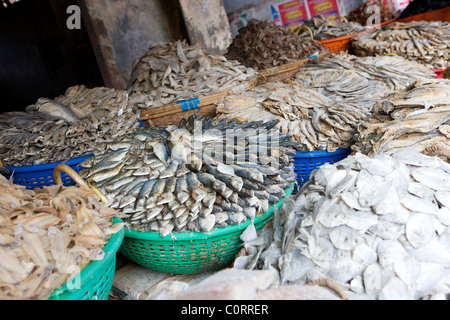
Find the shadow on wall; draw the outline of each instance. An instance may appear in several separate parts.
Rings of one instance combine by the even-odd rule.
[[[0,105],[3,111],[21,111],[27,106],[36,102],[37,98],[44,97],[53,98],[64,93],[68,87],[79,84],[83,84],[89,87],[102,86],[104,85],[86,29],[83,24],[80,30],[69,30],[65,24],[70,15],[66,13],[67,6],[76,4],[76,0],[22,0],[19,2],[11,5],[6,8],[0,7],[0,94],[2,98]]]

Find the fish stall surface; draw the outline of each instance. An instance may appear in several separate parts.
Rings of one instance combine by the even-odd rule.
[[[311,30],[313,38],[316,41],[326,40],[350,35],[360,32],[365,31],[370,29],[370,27],[364,26],[357,22],[341,22],[336,19],[331,21],[327,16],[319,15],[306,21],[301,25],[307,27]],[[305,28],[299,30],[298,34],[300,38],[307,39],[312,39],[309,31]]]
[[[185,40],[151,44],[149,49],[141,58],[133,69],[127,88],[131,103],[140,108],[158,107],[178,101],[191,99],[230,89],[239,88],[245,85],[256,76],[255,71],[242,65],[238,62],[228,59],[221,55],[217,55],[209,52],[199,43],[192,45],[188,45]]]
[[[390,153],[401,148],[410,147],[428,155],[441,157],[445,161],[450,162],[450,80],[440,79],[427,80],[423,79],[416,82],[410,87],[386,97],[375,104],[372,117],[360,123],[358,128],[359,132],[357,142],[352,146],[353,152],[361,152],[371,156],[383,153]]]
[[[225,56],[230,60],[236,60],[245,66],[257,70],[261,70],[282,65],[304,59],[317,54],[326,50],[322,45],[316,43],[310,39],[302,39],[296,33],[289,29],[282,26],[279,26],[272,22],[263,21],[254,19],[248,22],[247,26],[239,29],[239,33],[230,45]]]
[[[89,89],[83,85],[68,88],[64,94],[54,99],[41,98],[33,105],[28,106],[25,111],[0,113],[0,158],[5,166],[22,166],[64,161],[89,154],[93,152],[95,144],[111,140],[122,134],[139,126],[139,119],[133,108],[128,102],[128,93],[124,91],[101,87]]]
[[[426,156],[411,148],[405,148],[388,155],[378,155],[372,158],[359,153],[332,165],[323,165],[313,173],[310,180],[298,193],[287,198],[280,212],[276,211],[272,228],[266,228],[258,235],[250,232],[245,239],[243,251],[233,264],[235,269],[262,270],[277,270],[279,277],[271,286],[290,285],[300,285],[325,279],[335,281],[351,300],[364,299],[445,299],[450,290],[450,164],[437,157]]]
[[[450,58],[450,23],[439,21],[413,21],[409,22],[395,22],[381,28],[378,28],[368,32],[355,35],[351,41],[354,55],[363,56],[385,55],[392,53],[423,64],[432,69],[445,69],[448,65]]]
[[[319,61],[313,61],[300,69],[293,80],[288,80],[284,82],[274,82],[258,86],[240,94],[227,96],[222,99],[216,105],[218,117],[230,119],[237,118],[267,121],[276,119],[280,120],[278,126],[282,132],[293,136],[293,140],[299,143],[297,147],[297,151],[308,151],[325,150],[332,152],[339,148],[346,149],[355,143],[359,123],[371,117],[372,106],[382,98],[398,90],[406,88],[419,79],[433,79],[435,74],[424,66],[400,57],[368,57],[362,58],[342,53]]]
[[[101,203],[93,191],[75,187],[50,186],[43,189],[27,190],[21,186],[15,185],[0,175],[0,196],[1,200],[0,219],[0,299],[5,300],[14,299],[27,300],[47,299],[54,290],[59,288],[67,281],[79,274],[91,261],[102,260],[105,254],[103,248],[112,235],[120,231],[124,227],[123,223],[112,224],[113,217],[119,217],[119,213]]]
[[[285,191],[291,188],[296,179],[293,166],[294,143],[290,141],[290,136],[280,134],[276,126],[277,120],[264,123],[260,121],[249,121],[243,122],[212,118],[203,118],[199,121],[191,117],[177,126],[140,128],[131,132],[112,142],[97,144],[95,155],[82,163],[84,169],[80,171],[80,175],[91,184],[97,187],[109,200],[107,204],[128,216],[123,219],[127,226],[138,231],[157,231],[163,237],[185,231],[208,232],[217,227],[240,224],[248,219],[253,219],[257,213],[267,212],[270,206],[285,198]]]

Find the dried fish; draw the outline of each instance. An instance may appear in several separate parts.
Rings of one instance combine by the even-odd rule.
[[[63,96],[56,97],[53,101],[46,98],[40,98],[35,105],[28,106],[25,112],[7,112],[0,115],[0,157],[4,165],[12,166],[36,165],[45,163],[65,161],[77,157],[92,153],[94,144],[113,139],[117,136],[139,126],[139,120],[136,112],[128,102],[127,92],[103,87],[89,89],[82,85],[68,88]]]
[[[448,130],[450,123],[450,109],[449,100],[450,81],[442,79],[427,80],[423,79],[416,82],[409,88],[386,97],[375,104],[373,110],[373,117],[359,124],[359,130],[358,139],[352,147],[353,151],[371,155],[375,155],[383,152],[388,154],[396,150],[406,147],[411,147],[427,155],[436,155],[442,157],[445,161],[450,161],[450,138],[448,134]]]
[[[76,187],[51,186],[43,189],[27,190],[23,187],[15,185],[4,177],[0,175],[0,189],[2,194],[7,193],[11,201],[1,200],[0,265],[0,296],[4,299],[38,300],[47,299],[53,291],[62,286],[70,277],[74,277],[88,264],[93,260],[100,260],[104,255],[103,248],[112,235],[120,231],[124,224],[119,222],[112,227],[112,217],[119,217],[119,213],[101,204],[96,194],[92,191]]]
[[[350,11],[346,18],[350,22],[354,22],[359,24],[363,26],[373,25],[377,22],[381,23],[389,21],[395,19],[398,15],[388,7],[379,2],[373,1],[368,1],[364,3],[362,3],[357,7]],[[378,21],[373,21],[373,16],[376,12]]]
[[[291,30],[282,26],[278,26],[274,22],[270,22],[258,20],[252,20],[244,27],[239,29],[239,33],[235,38],[228,48],[226,56],[228,60],[236,60],[248,67],[260,70],[282,65],[304,59],[317,54],[325,50],[323,46],[314,42],[310,39],[303,39],[298,36]]]
[[[410,22],[395,22],[381,28],[374,29],[366,33],[361,33],[352,38],[352,47],[354,55],[365,56],[395,54],[420,63],[431,69],[437,68],[442,69],[446,68],[450,59],[450,23],[439,21],[412,21]]]
[[[307,27],[311,30],[314,40],[318,41],[341,37],[353,34],[367,30],[370,28],[356,22],[351,22],[345,21],[341,22],[337,19],[332,20],[325,16],[321,15],[318,15],[308,20],[304,21],[302,25]],[[307,39],[312,37],[307,29],[301,29],[299,33],[298,32],[299,37]]]
[[[332,279],[342,287],[349,299],[444,299],[449,292],[450,259],[449,242],[448,209],[445,203],[435,201],[447,193],[450,185],[450,165],[439,158],[424,155],[413,149],[406,148],[387,155],[378,155],[372,158],[358,153],[332,165],[324,165],[313,173],[309,182],[296,194],[287,198],[280,211],[275,212],[274,223],[271,228],[265,228],[258,237],[247,240],[244,245],[247,253],[237,260],[233,268],[243,268],[241,261],[255,259],[254,270],[278,270],[281,281],[272,283],[271,287],[303,285],[322,278]],[[363,194],[376,182],[384,186],[386,197],[375,200]],[[431,189],[424,198],[410,191],[417,190],[418,185]],[[275,250],[279,250],[279,258],[271,260],[262,259]],[[381,205],[391,210],[385,211],[376,210]],[[353,181],[342,188],[343,181]],[[289,271],[299,270],[297,276]],[[360,201],[348,202],[352,197]],[[439,175],[440,181],[433,183]]]
[[[133,69],[127,88],[131,103],[140,108],[146,108],[157,107],[179,101],[196,98],[229,89],[234,89],[247,85],[249,81],[255,77],[255,71],[242,65],[236,61],[228,60],[223,56],[210,53],[199,44],[189,45],[184,41],[172,41],[161,43],[153,43]]]
[[[291,188],[295,180],[292,158],[294,145],[288,136],[280,134],[278,129],[273,128],[279,123],[275,121],[267,123],[260,121],[241,122],[212,118],[204,118],[200,120],[190,117],[178,126],[141,128],[130,132],[116,141],[98,147],[92,161],[86,161],[80,175],[97,187],[110,201],[110,206],[127,215],[124,220],[130,228],[142,231],[159,231],[162,236],[167,236],[175,232],[195,231],[208,232],[214,228],[243,223],[248,219],[254,218],[257,212],[265,212],[270,204],[277,202],[285,196],[284,190]],[[110,149],[118,143],[127,146],[122,149],[127,155],[116,159],[111,167],[119,170],[109,168],[99,171],[91,170],[117,151]],[[254,197],[254,189],[266,192],[267,197],[262,199]],[[150,169],[144,174],[135,174],[145,167]],[[149,163],[158,164],[158,169]]]

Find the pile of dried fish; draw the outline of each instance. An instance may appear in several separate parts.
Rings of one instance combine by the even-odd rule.
[[[367,27],[355,22],[341,22],[336,19],[331,21],[329,18],[322,15],[319,15],[315,17],[304,22],[303,25],[309,28],[312,33],[313,39],[317,41],[330,39],[349,35],[371,29]],[[309,31],[305,28],[300,30],[299,35],[302,38],[311,38]]]
[[[54,290],[62,286],[68,279],[76,276],[88,264],[94,260],[102,260],[105,254],[103,248],[113,234],[117,233],[123,227],[123,223],[112,224],[112,218],[118,216],[116,211],[101,204],[95,193],[90,190],[74,187],[51,186],[44,189],[28,190],[24,187],[15,185],[0,175],[0,196],[1,200],[0,215],[0,299],[47,299]]]
[[[349,22],[354,22],[364,26],[371,25],[375,25],[374,16],[379,20],[379,24],[396,18],[396,13],[390,8],[376,1],[366,1],[365,3],[361,3],[358,7],[350,11],[346,17]]]
[[[425,65],[431,69],[437,68],[442,69],[448,66],[450,58],[450,22],[432,21],[433,22],[422,21],[412,21],[410,22],[398,22],[392,23],[384,27],[375,29],[366,33],[359,34],[352,38],[352,46],[354,54],[361,56],[368,56],[379,55],[383,56],[387,54],[392,53],[402,56],[410,60],[416,61]]]
[[[405,89],[421,78],[434,79],[436,75],[433,71],[418,63],[398,56],[359,57],[342,52],[341,53],[327,57],[319,61],[313,61],[301,68],[295,76],[295,79],[307,86],[315,89],[336,101],[342,101],[363,108],[371,109],[374,104],[381,98],[392,93]]]
[[[110,206],[127,215],[124,220],[131,228],[141,231],[157,231],[164,237],[174,232],[192,231],[205,232],[211,231],[215,227],[224,227],[230,224],[238,224],[254,217],[256,213],[268,211],[270,205],[278,202],[285,197],[285,190],[289,189],[296,180],[292,160],[295,151],[291,148],[295,143],[290,142],[290,136],[280,135],[278,130],[274,128],[278,121],[266,123],[258,122],[241,122],[207,118],[197,121],[191,116],[187,121],[182,121],[179,126],[140,128],[126,135],[114,142],[99,144],[94,156],[82,163],[85,168],[79,173],[85,180],[96,186],[111,202]]]
[[[33,105],[27,107],[25,112],[7,112],[0,115],[0,158],[4,165],[11,166],[36,165],[46,163],[62,161],[92,153],[94,144],[105,141],[109,141],[126,132],[139,126],[138,118],[128,101],[128,96],[126,92],[103,87],[89,89],[84,86],[75,86],[67,89],[66,94],[53,99],[41,98]]]
[[[278,125],[282,133],[291,135],[293,140],[299,143],[297,151],[310,151],[325,150],[332,152],[339,148],[349,148],[354,142],[354,134],[356,134],[356,126],[359,121],[368,117],[370,113],[368,109],[336,101],[315,90],[308,88],[298,82],[292,81],[284,83],[276,82],[258,86],[244,93],[224,98],[217,105],[217,117],[230,119],[239,118],[248,120],[252,119],[266,121],[277,119],[281,122]]]
[[[237,60],[244,65],[257,70],[261,70],[290,63],[316,55],[321,52],[326,50],[322,45],[316,43],[310,39],[303,39],[298,36],[293,31],[282,26],[278,26],[273,22],[269,22],[257,20],[251,20],[248,25],[240,29],[238,34],[229,47],[226,57],[231,60]]]
[[[236,61],[229,61],[224,56],[212,54],[204,49],[201,44],[189,45],[184,41],[173,41],[162,43],[153,43],[147,52],[142,56],[132,72],[127,88],[130,95],[130,101],[135,105],[141,108],[157,107],[179,101],[191,99],[230,89],[236,89],[247,86],[249,81],[255,77],[254,69],[244,67]]]
[[[352,148],[356,152],[361,152],[371,156],[381,153],[390,153],[400,148],[411,147],[427,155],[434,155],[442,157],[445,161],[450,161],[450,80],[435,79],[417,81],[412,87],[389,96],[375,104],[373,111],[373,118],[359,124],[359,131],[358,140]]]
[[[286,199],[279,215],[275,214],[273,228],[264,229],[259,236],[249,230],[244,240],[246,254],[236,259],[234,265],[237,269],[277,269],[280,275],[279,282],[273,285],[298,285],[325,278],[333,280],[346,290],[349,299],[445,299],[450,290],[450,165],[436,157],[430,157],[419,153],[413,149],[406,148],[398,151],[390,156],[380,155],[373,158],[357,154],[332,165],[324,165],[314,172],[309,183],[305,185],[299,193]]]

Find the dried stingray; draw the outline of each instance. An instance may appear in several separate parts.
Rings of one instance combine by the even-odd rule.
[[[157,107],[179,101],[191,99],[230,89],[242,91],[248,87],[249,81],[255,77],[255,73],[253,69],[245,67],[236,61],[227,60],[224,56],[212,54],[206,50],[198,43],[194,45],[188,45],[184,40],[152,44],[147,52],[142,56],[132,72],[127,88],[132,103],[140,108],[146,108]]]
[[[296,194],[286,199],[279,213],[275,212],[273,227],[262,230],[258,237],[245,241],[242,255],[235,260],[234,267],[239,269],[258,270],[277,270],[280,277],[273,287],[286,285],[296,286],[328,278],[341,286],[350,300],[369,299],[379,300],[410,299],[445,299],[450,290],[450,252],[449,248],[450,224],[450,204],[448,200],[450,193],[450,165],[438,158],[424,155],[413,149],[406,148],[394,152],[391,156],[381,155],[371,158],[358,153],[332,165],[327,164],[314,171],[309,182]]]
[[[37,103],[26,108],[26,112],[7,112],[0,115],[0,158],[5,166],[13,166],[36,165],[45,163],[65,161],[77,157],[93,153],[95,143],[112,140],[131,129],[139,127],[139,119],[136,112],[128,101],[127,92],[103,87],[89,89],[82,85],[68,88],[65,94],[54,99],[40,98]]]
[[[254,68],[256,70],[260,70],[282,65],[304,59],[326,50],[323,46],[314,42],[310,39],[303,39],[298,36],[291,30],[281,26],[274,24],[276,23],[257,20],[251,20],[248,25],[240,29],[238,34],[229,47],[226,57],[231,60],[236,60],[248,67]]]
[[[450,58],[450,22],[433,21],[429,22],[425,21],[412,21],[410,22],[395,22],[381,28],[378,28],[368,32],[359,34],[352,38],[352,46],[354,54],[360,56],[371,56],[378,55],[383,56],[387,54],[395,54],[420,63],[431,69],[437,68],[443,69],[448,66]]]
[[[64,187],[56,185],[42,189],[28,190],[24,187],[15,185],[0,175],[0,192],[1,196],[0,225],[0,299],[12,299],[29,300],[48,299],[52,292],[60,287],[68,280],[72,279],[92,261],[101,260],[105,257],[104,247],[112,235],[120,231],[124,224],[120,223],[113,224],[112,218],[120,216],[117,212],[101,203],[93,191],[75,187]]]

